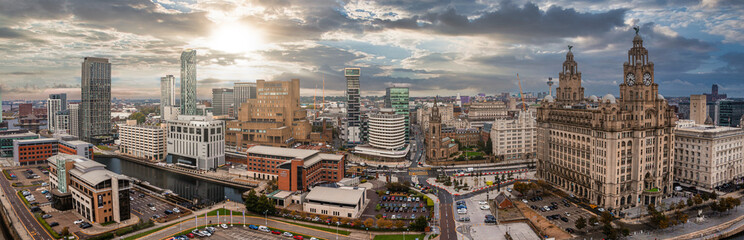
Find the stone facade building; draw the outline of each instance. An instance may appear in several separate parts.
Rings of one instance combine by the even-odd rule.
[[[711,192],[717,187],[735,180],[740,180],[744,175],[743,149],[744,143],[744,129],[738,128],[696,124],[693,120],[681,120],[677,122],[675,137],[675,148],[674,177],[675,181],[683,185]]]
[[[454,141],[454,140],[448,137],[444,137],[442,133],[442,122],[438,107],[435,99],[434,105],[431,109],[431,114],[428,128],[423,128],[427,130],[425,142],[426,156],[426,160],[440,161],[449,159],[452,154],[458,152],[458,145]]]
[[[494,155],[501,159],[507,160],[524,159],[532,159],[536,157],[537,141],[535,111],[527,110],[529,111],[521,111],[519,115],[513,118],[498,119],[494,121],[490,129],[490,135],[492,142],[492,146]]]
[[[672,193],[675,124],[677,120],[675,113],[668,103],[658,92],[659,85],[654,81],[654,65],[649,59],[648,51],[643,47],[643,40],[639,34],[633,38],[633,46],[628,52],[628,57],[623,66],[623,81],[620,85],[620,98],[608,94],[600,99],[594,96],[585,98],[578,64],[569,48],[562,70],[559,74],[559,86],[556,90],[556,98],[546,95],[537,111],[537,132],[538,136],[537,175],[551,184],[593,204],[614,211],[649,204],[660,204],[661,200]]]

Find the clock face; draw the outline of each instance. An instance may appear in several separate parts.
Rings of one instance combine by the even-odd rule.
[[[650,73],[645,73],[643,76],[643,80],[645,85],[648,86],[650,86],[652,82],[651,81],[651,77]]]
[[[635,83],[635,77],[633,73],[628,73],[626,77],[626,82],[628,86],[633,86]]]

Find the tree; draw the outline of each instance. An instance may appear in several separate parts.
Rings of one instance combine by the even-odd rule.
[[[683,209],[685,207],[685,203],[684,200],[680,200],[677,205],[677,209]]]
[[[597,217],[595,216],[591,216],[588,220],[589,224],[593,226],[594,225],[596,225],[599,221]]]
[[[69,235],[69,227],[64,227],[60,233],[60,236],[65,236]]]
[[[579,230],[580,230],[586,227],[586,219],[582,216],[583,217],[579,217],[575,222],[575,227]]]
[[[404,227],[405,225],[405,223],[404,222],[400,220],[396,220],[394,224],[395,227],[399,229]]]
[[[139,124],[143,123],[147,119],[146,115],[141,112],[136,112],[132,114],[128,117],[128,119],[133,120],[137,120],[138,125]]]
[[[694,205],[694,201],[691,197],[687,199],[687,206],[692,207]]]
[[[364,225],[369,228],[372,227],[374,227],[375,222],[374,218],[368,218],[364,221]]]
[[[676,211],[675,213],[675,217],[676,221],[680,224],[682,224],[686,223],[689,217],[687,214],[683,213],[680,211]]]
[[[612,220],[612,217],[610,213],[606,211],[604,213],[603,211],[600,217],[600,221],[605,224],[610,224]]]
[[[331,219],[332,223],[333,224],[337,224],[335,223],[339,222],[339,218],[338,217],[334,217]]]
[[[485,149],[485,153],[489,155],[493,154],[493,143],[491,139],[492,138],[488,138],[487,142],[486,143]]]
[[[360,226],[362,223],[363,222],[359,219],[353,219],[352,222],[353,226]]]
[[[409,226],[410,228],[415,231],[424,231],[427,226],[428,226],[428,221],[427,223],[426,217],[422,216],[418,216]]]
[[[245,201],[246,208],[247,210],[252,211],[255,209],[256,205],[258,202],[259,198],[254,190],[250,190],[250,191]]]

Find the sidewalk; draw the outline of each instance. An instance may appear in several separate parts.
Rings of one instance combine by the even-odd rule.
[[[22,223],[14,208],[12,207],[10,202],[5,194],[4,190],[0,195],[0,201],[4,209],[8,214],[8,218],[10,219],[9,225],[19,234],[22,239],[33,239]]]

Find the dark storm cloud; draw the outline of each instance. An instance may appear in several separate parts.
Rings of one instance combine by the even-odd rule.
[[[352,61],[364,57],[364,56],[345,50],[321,45],[319,46],[308,47],[296,45],[284,45],[282,50],[277,50],[265,51],[261,54],[269,60],[298,63],[304,66],[329,66],[337,69],[345,66]]]
[[[14,18],[25,19],[29,18],[38,19],[58,19],[67,15],[66,11],[66,1],[54,0],[23,0],[19,1],[15,0],[0,0],[0,15],[10,18]]]
[[[0,27],[0,38],[6,38],[10,39],[19,38],[25,38],[25,35],[16,30],[10,29],[11,28]]]
[[[727,73],[737,73],[744,74],[744,52],[729,52],[719,57],[719,59],[725,62],[727,64],[723,67],[716,70]],[[739,76],[740,81],[742,78],[742,76]]]
[[[442,12],[432,12],[394,21],[386,20],[376,20],[375,23],[389,28],[397,28],[427,30],[450,35],[496,35],[508,38],[519,38],[533,42],[548,42],[555,41],[559,38],[573,37],[604,32],[608,31],[615,27],[624,25],[624,16],[627,11],[626,9],[617,9],[599,13],[580,13],[573,9],[566,9],[556,6],[552,6],[546,10],[541,10],[535,3],[526,3],[521,7],[509,1],[503,1],[498,10],[484,13],[471,20],[469,16],[461,14],[454,8],[450,8]]]
[[[284,16],[280,18],[266,20],[260,16],[245,16],[242,21],[261,30],[269,42],[292,42],[302,40],[318,40],[323,33],[334,31],[343,31],[350,34],[358,34],[363,32],[363,25],[361,21],[348,18],[344,13],[340,10],[342,6],[335,2],[329,1],[309,1],[295,4],[302,4],[302,13],[298,16]],[[286,4],[288,5],[273,5],[269,12],[273,11],[282,12],[279,8],[287,8],[295,5]]]

